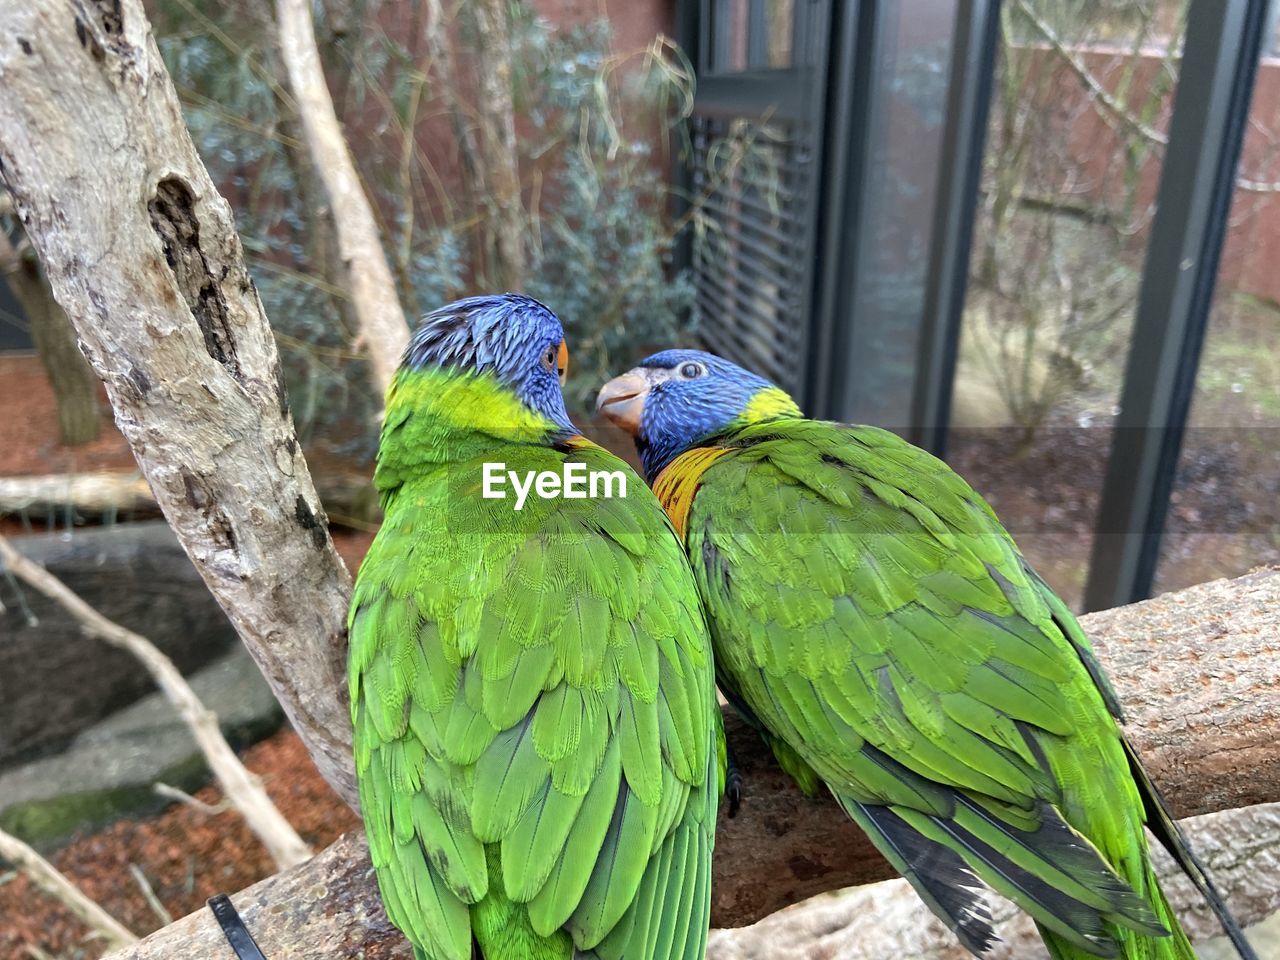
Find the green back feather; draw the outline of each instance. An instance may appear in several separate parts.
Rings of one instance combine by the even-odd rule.
[[[360,570],[351,609],[349,670],[356,765],[372,857],[389,917],[411,940],[419,958],[471,960],[473,943],[492,960],[560,960],[567,957],[698,959],[708,923],[710,858],[718,787],[717,723],[709,640],[691,575],[659,504],[625,463],[582,441],[554,444],[556,431],[489,379],[434,373],[401,373],[390,395],[376,474],[386,518]],[[504,461],[510,470],[560,470],[567,460],[628,474],[626,498],[592,500],[529,498],[519,513],[512,501],[480,498],[484,461]]]
[[[1191,951],[1156,885],[1143,832],[1145,807],[1112,712],[1116,700],[1073,617],[1028,566],[988,505],[944,463],[886,431],[788,418],[745,425],[715,440],[730,451],[707,465],[687,518],[687,548],[710,619],[720,681],[762,724],[788,770],[819,777],[942,918],[977,952],[992,939],[989,917],[970,891],[977,876],[1033,914],[1056,957],[1121,956],[1135,960],[1192,960]]]

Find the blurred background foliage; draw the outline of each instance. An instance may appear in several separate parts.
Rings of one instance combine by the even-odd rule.
[[[572,347],[570,403],[581,408],[601,380],[650,346],[672,342],[693,301],[690,282],[670,264],[677,226],[671,218],[670,165],[681,144],[673,132],[692,104],[688,63],[663,40],[643,50],[617,50],[607,21],[555,27],[525,2],[508,4],[511,81],[523,200],[523,291],[548,303],[563,318]],[[277,336],[298,428],[311,453],[365,462],[375,447],[374,421],[381,404],[366,377],[322,185],[312,168],[277,50],[270,8],[249,0],[159,0],[153,13],[161,50],[181,95],[196,146],[234,209],[256,282]],[[491,66],[465,18],[421,2],[383,6],[369,1],[316,7],[317,38],[334,100],[377,218],[405,313],[414,318],[452,298],[486,289],[485,228],[494,211],[468,187],[468,172],[488,159],[469,153],[476,71]],[[441,70],[439,43],[452,47]]]

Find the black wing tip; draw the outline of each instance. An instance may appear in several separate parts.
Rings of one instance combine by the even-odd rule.
[[[1207,869],[1172,816],[1161,792],[1147,773],[1128,737],[1121,737],[1134,779],[1138,786],[1147,817],[1147,827],[1191,881],[1218,919],[1220,926],[1242,960],[1261,960],[1212,880]]]
[[[1192,878],[1204,898],[1217,917],[1223,930],[1242,960],[1261,960],[1221,895],[1196,856],[1187,845],[1187,851],[1200,871],[1199,880]]]

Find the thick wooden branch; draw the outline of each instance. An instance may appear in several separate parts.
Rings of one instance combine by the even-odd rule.
[[[1131,715],[1128,730],[1179,815],[1185,816],[1280,799],[1280,753],[1273,748],[1280,735],[1280,570],[1270,569],[1231,581],[1219,581],[1084,619]],[[726,928],[750,923],[813,894],[893,876],[891,870],[828,799],[807,800],[780,774],[754,735],[731,717],[730,731],[745,780],[743,807],[736,820],[721,819],[715,854],[712,924]],[[272,960],[393,952],[402,941],[386,928],[362,839],[346,837],[309,863],[252,887],[237,899]],[[1259,846],[1248,870],[1231,869],[1218,878],[1246,923],[1280,907],[1280,875],[1258,884],[1259,871],[1269,868]],[[210,919],[196,914],[119,955],[130,960],[177,955],[202,955],[200,948],[213,933]],[[903,936],[928,920],[923,907],[911,901],[894,907],[915,919],[903,924]],[[1202,824],[1201,850],[1212,854],[1216,819]],[[1256,810],[1236,810],[1230,815],[1244,832]],[[1187,890],[1175,900],[1190,910],[1198,906]],[[1196,930],[1213,933],[1209,920],[1198,917]],[[1237,858],[1219,857],[1220,863],[1245,862],[1245,850]],[[1276,823],[1271,846],[1280,846],[1280,823]]]
[[[201,575],[232,620],[322,772],[344,797],[355,797],[345,690],[345,623],[349,578],[328,537],[326,521],[295,435],[272,334],[244,260],[232,215],[197,155],[139,0],[0,2],[0,171],[57,297],[71,320],[94,370],[105,380],[115,415],[158,502]]]
[[[79,515],[102,517],[128,513],[155,514],[159,508],[145,479],[134,469],[97,472],[0,477],[0,514],[25,514],[29,516],[61,515],[68,509]],[[315,476],[314,482],[328,513],[337,520],[339,516],[360,522],[366,521],[375,515],[377,507],[376,493],[368,476],[353,472],[334,473]]]
[[[1234,580],[1209,583],[1138,604],[1086,616],[1082,621],[1115,685],[1128,717],[1126,730],[1178,818],[1280,800],[1280,640],[1280,570],[1268,569]],[[713,891],[713,916],[717,926],[741,926],[818,892],[884,879],[893,873],[857,828],[845,821],[831,800],[803,801],[745,724],[733,716],[725,723],[745,778],[743,810],[737,819],[720,823]],[[768,883],[750,882],[766,876]]]
[[[60,474],[8,477],[0,477],[0,515],[24,513],[29,515],[58,514],[69,508],[78,513],[100,516],[120,513],[146,511],[154,513],[157,507],[146,480],[135,471],[103,471],[94,473]]]
[[[837,896],[820,896],[773,915],[750,927],[712,931],[707,960],[811,960],[817,956],[845,960],[972,960],[972,956],[946,927],[927,910],[905,880],[896,879],[850,889]],[[1280,803],[1195,817],[1181,823],[1227,897],[1235,916],[1250,925],[1273,917],[1280,908]],[[1238,960],[1238,954],[1226,944],[1216,917],[1206,907],[1193,887],[1157,849],[1157,866],[1165,893],[1202,958]],[[983,960],[1050,960],[1030,917],[1001,898],[988,894],[999,941]],[[1264,931],[1247,930],[1260,957],[1272,957]]]

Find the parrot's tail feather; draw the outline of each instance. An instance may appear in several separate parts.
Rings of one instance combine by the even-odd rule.
[[[1172,933],[1166,936],[1154,937],[1133,930],[1114,928],[1113,933],[1119,951],[1113,955],[1128,960],[1197,960],[1197,954],[1178,923],[1153,873],[1148,865],[1145,885],[1156,914]],[[1095,953],[1083,951],[1075,944],[1064,939],[1052,930],[1040,925],[1040,932],[1053,960],[1093,960]]]
[[[842,806],[913,885],[932,910],[952,928],[971,951],[981,953],[994,939],[988,915],[974,889],[977,878],[1015,902],[1064,945],[1076,949],[1074,956],[1119,957],[1117,941],[1168,937],[1169,923],[1108,866],[1096,848],[1064,822],[1055,807],[1044,805],[1037,811],[1039,826],[1031,830],[1010,824],[977,802],[956,790],[954,814],[949,817],[930,815],[917,810],[862,804],[850,798],[839,798]]]
[[[909,826],[888,807],[867,805],[842,798],[841,803],[854,821],[864,830],[890,862],[910,883],[932,912],[946,923],[965,947],[979,956],[998,940],[992,927],[990,908],[981,894],[982,884],[955,851],[926,838]]]
[[[1126,738],[1124,745],[1131,770],[1142,797],[1149,829],[1194,884],[1217,917],[1224,931],[1243,960],[1260,960],[1248,941],[1202,863],[1191,847],[1186,837],[1172,817],[1160,793],[1147,774],[1131,745]]]

